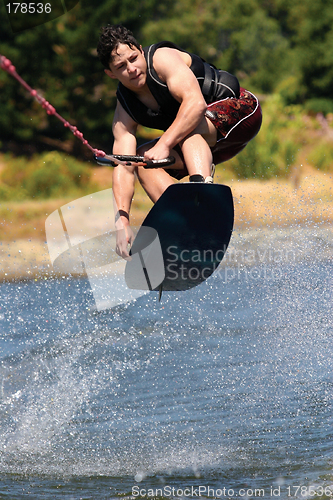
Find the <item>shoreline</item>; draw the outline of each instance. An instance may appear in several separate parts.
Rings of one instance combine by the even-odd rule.
[[[329,243],[333,236],[333,226],[327,222],[273,226],[252,226],[247,228],[235,226],[227,252],[221,264],[222,268],[225,267],[242,269],[249,266],[256,266],[265,264],[264,255],[268,259],[267,263],[273,261],[277,264],[282,262],[281,257],[282,253],[289,253],[293,255],[293,262],[310,259],[332,258]],[[0,242],[0,283],[47,280],[52,279],[63,279],[68,277],[81,278],[87,277],[85,273],[67,273],[54,271],[50,259],[46,242],[20,240],[13,242]],[[327,242],[327,248],[321,257],[315,254],[315,242],[309,243],[312,236],[313,240],[319,239]]]
[[[329,227],[333,222],[333,182],[332,175],[308,168],[302,176],[296,190],[291,181],[281,179],[264,181],[252,180],[237,180],[220,177],[217,172],[216,182],[229,185],[233,193],[235,214],[234,234],[258,233],[262,231],[269,233],[277,229],[292,233],[298,228],[314,229],[320,227]],[[28,219],[7,220],[3,217],[5,208],[2,203],[2,220],[3,236],[0,245],[0,282],[60,278],[64,274],[54,272],[51,263],[45,238],[44,226],[47,215],[64,204],[64,200],[51,200],[41,202],[22,202],[22,212],[27,212],[26,206],[34,216],[29,223]],[[142,190],[137,189],[133,202],[132,217],[132,226],[139,226],[152,205]],[[17,238],[5,239],[6,225],[11,227],[11,235],[15,234],[15,223],[17,230]],[[96,172],[103,177],[103,189],[110,187],[105,184],[106,170]],[[40,212],[37,217],[36,206],[40,206]],[[9,208],[7,203],[7,213],[15,211]]]

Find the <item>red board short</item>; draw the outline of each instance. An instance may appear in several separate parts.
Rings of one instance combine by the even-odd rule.
[[[227,161],[244,149],[248,142],[256,136],[260,129],[262,121],[262,114],[259,100],[250,92],[242,88],[240,88],[240,98],[228,98],[214,102],[208,105],[205,116],[213,123],[218,132],[216,145],[211,148],[213,156],[213,163],[218,164]],[[168,169],[167,172],[178,180],[188,175],[187,170]],[[182,157],[180,148],[176,146],[176,149]]]
[[[262,114],[260,105],[258,99],[251,93],[241,87],[239,99],[229,98],[214,102],[207,107],[206,116],[214,125],[218,131],[218,139],[216,145],[212,148],[213,158],[213,162],[216,164],[224,162],[230,159],[240,152],[247,144],[251,140],[256,136],[260,129],[262,121]]]

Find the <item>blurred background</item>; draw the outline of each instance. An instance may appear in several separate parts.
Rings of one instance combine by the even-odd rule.
[[[65,14],[33,28],[13,33],[6,11],[7,0],[0,2],[0,53],[12,61],[20,75],[80,131],[93,147],[111,152],[116,85],[105,74],[95,52],[101,25],[119,22],[130,28],[143,46],[168,39],[238,77],[242,86],[259,96],[263,111],[262,131],[237,157],[217,167],[216,180],[232,187],[235,209],[235,226],[228,251],[216,273],[202,285],[183,293],[164,292],[160,303],[154,292],[98,313],[87,278],[53,273],[45,238],[45,221],[49,215],[82,196],[112,187],[112,168],[97,167],[89,150],[53,116],[49,116],[14,78],[0,69],[0,499],[120,500],[133,498],[132,487],[153,488],[207,485],[215,489],[226,487],[247,492],[247,499],[254,498],[254,488],[263,488],[268,498],[273,487],[280,497],[333,499],[332,345],[333,99],[333,0],[83,0]],[[138,185],[132,205],[131,225],[138,226],[152,205]],[[140,128],[139,141],[146,141],[158,132]]]
[[[237,75],[242,86],[259,96],[264,117],[261,131],[242,153],[217,169],[217,180],[232,185],[236,200],[243,197],[241,210],[236,216],[236,223],[241,225],[246,219],[250,224],[288,222],[332,220],[333,120],[333,2],[324,0],[237,0],[230,2],[223,0],[167,0],[119,1],[113,0],[83,0],[65,14],[42,25],[16,33],[12,32],[4,3],[0,3],[0,53],[10,59],[23,79],[49,101],[62,116],[78,127],[93,146],[112,152],[112,123],[116,100],[116,83],[106,77],[96,51],[100,27],[109,23],[122,23],[130,29],[143,46],[165,39],[173,41],[185,49],[196,53],[218,67]],[[69,200],[111,185],[111,169],[96,169],[90,151],[53,116],[48,116],[42,108],[12,76],[0,70],[0,213],[2,222],[0,238],[10,240],[27,235],[44,239],[44,219],[52,210],[45,205],[40,216],[41,200]],[[133,208],[144,215],[149,208],[149,202],[138,188]],[[139,143],[156,136],[156,132],[139,127]],[[254,211],[249,206],[260,199]],[[291,200],[293,209],[285,212]],[[22,203],[35,203],[22,208]]]

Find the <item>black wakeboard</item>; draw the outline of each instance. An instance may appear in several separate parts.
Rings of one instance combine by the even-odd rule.
[[[204,281],[213,273],[220,263],[227,249],[232,233],[234,218],[234,210],[232,194],[228,186],[216,184],[194,183],[180,183],[169,186],[152,208],[145,219],[133,243],[131,250],[132,260],[127,262],[125,272],[125,279],[128,287],[134,289],[165,291],[179,291],[191,289]]]

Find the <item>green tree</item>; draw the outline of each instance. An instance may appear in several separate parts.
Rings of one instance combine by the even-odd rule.
[[[293,102],[304,102],[314,99],[316,103],[315,110],[319,111],[318,105],[321,98],[323,105],[323,112],[329,107],[331,112],[333,104],[332,98],[333,78],[333,0],[296,0],[292,2],[288,0],[275,0],[276,8],[275,12],[281,25],[287,34],[290,41],[290,59],[291,63],[290,72],[295,76],[294,85],[295,89],[291,93]]]
[[[132,0],[82,0],[77,6],[65,15],[43,25],[14,35],[7,19],[4,3],[0,1],[0,53],[11,59],[18,72],[30,86],[39,90],[61,115],[79,128],[94,147],[110,150],[112,143],[111,127],[115,105],[116,83],[107,78],[97,57],[96,50],[100,27],[108,23],[122,23],[132,30],[140,42],[145,45],[162,40],[171,40],[188,50],[197,53],[217,66],[237,75],[242,86],[257,93],[280,93],[286,104],[308,102],[308,108],[317,111],[332,110],[333,62],[333,0],[235,0],[231,2],[226,0],[143,0],[139,2]],[[63,125],[43,110],[11,76],[0,70],[0,149],[15,149],[19,153],[31,153],[43,147],[59,148],[70,152],[90,155]]]
[[[149,17],[152,10],[158,11],[158,0],[145,0],[139,3],[132,0],[125,0],[121,2],[114,0],[99,0],[93,2],[83,1],[75,8],[62,17],[38,27],[13,35],[2,2],[0,2],[0,17],[1,21],[0,40],[0,52],[12,61],[20,75],[33,88],[37,89],[56,109],[58,113],[78,127],[95,147],[111,148],[112,137],[111,130],[115,100],[116,85],[104,75],[103,68],[97,57],[96,48],[100,27],[105,24],[122,22],[138,32]],[[47,114],[10,75],[0,70],[0,127],[2,143],[10,146],[14,143],[28,146],[25,152],[33,153],[39,145],[46,145],[74,152],[84,151],[80,142],[54,117]]]
[[[257,91],[270,93],[281,80],[288,69],[288,55],[289,41],[282,33],[278,20],[269,15],[262,7],[260,0],[235,0],[231,3],[224,0],[183,0],[173,3],[169,11],[168,16],[159,20],[153,19],[145,24],[143,31],[145,43],[151,43],[161,38],[161,32],[164,39],[169,39],[186,49],[197,53],[210,62],[221,68],[236,74],[244,86],[248,86]]]

